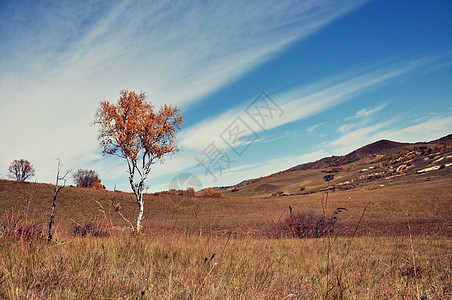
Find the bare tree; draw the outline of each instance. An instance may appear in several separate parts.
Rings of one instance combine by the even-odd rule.
[[[63,176],[60,176],[60,167],[62,166],[60,161],[58,158],[57,172],[55,188],[55,191],[53,199],[52,209],[50,217],[49,225],[48,238],[48,242],[49,242],[53,239],[52,232],[52,226],[54,222],[54,214],[56,205],[56,201],[58,193],[64,188],[66,183],[68,174],[72,171],[68,170]],[[59,185],[59,181],[63,181],[63,185]]]
[[[31,177],[35,175],[35,171],[31,163],[27,160],[23,159],[18,159],[20,160],[14,160],[10,165],[8,170],[9,172],[9,177],[18,181],[24,181]]]

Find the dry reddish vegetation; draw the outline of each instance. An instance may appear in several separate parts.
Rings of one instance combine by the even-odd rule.
[[[283,220],[270,225],[266,235],[270,238],[318,238],[333,235],[337,236],[342,228],[342,226],[335,215],[331,216],[321,215],[310,212],[291,212],[290,215]]]
[[[56,209],[56,241],[49,243],[39,237],[39,231],[46,223],[54,187],[49,185],[0,181],[0,215],[4,216],[0,240],[0,298],[17,298],[44,299],[50,298],[81,299],[101,298],[124,299],[155,298],[182,299],[191,298],[206,299],[217,298],[298,299],[341,298],[362,299],[399,298],[450,299],[452,288],[452,242],[451,238],[452,202],[452,187],[448,178],[439,178],[419,183],[378,188],[374,190],[330,192],[325,211],[330,216],[339,208],[347,208],[337,215],[343,228],[319,238],[268,238],[267,228],[290,217],[289,204],[294,212],[310,212],[319,218],[312,218],[321,223],[325,198],[323,193],[282,197],[222,198],[193,197],[186,195],[144,195],[147,206],[144,235],[140,237],[131,237],[127,225],[118,215],[110,201],[113,197],[122,206],[121,213],[134,217],[136,206],[134,196],[126,193],[69,187],[62,191]]]

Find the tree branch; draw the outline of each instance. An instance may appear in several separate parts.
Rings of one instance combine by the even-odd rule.
[[[128,219],[124,217],[120,211],[120,204],[115,204],[115,196],[113,196],[111,200],[111,203],[116,212],[120,215],[122,219],[126,221],[131,227],[133,233],[135,231],[133,225]],[[114,192],[116,192],[116,187],[115,185]]]
[[[52,211],[50,217],[48,235],[48,242],[50,242],[53,238],[51,230],[52,230],[52,226],[54,222],[54,214],[56,205],[56,201],[58,193],[64,188],[67,180],[67,176],[71,171],[72,170],[68,170],[64,175],[60,177],[60,171],[61,163],[59,159],[56,160],[58,160],[57,169],[57,173],[55,187],[55,193],[53,199],[52,207]],[[64,185],[60,186],[59,185],[59,181],[62,180]]]

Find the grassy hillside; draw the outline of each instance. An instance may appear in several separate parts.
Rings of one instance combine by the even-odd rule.
[[[121,213],[133,222],[138,211],[133,194],[83,188],[67,187],[58,194],[55,216],[54,239],[50,244],[38,234],[30,236],[28,223],[46,230],[55,186],[51,185],[0,180],[0,299],[309,299],[450,299],[452,288],[452,220],[451,148],[444,147],[430,151],[424,148],[377,156],[366,154],[353,163],[341,167],[321,165],[337,161],[327,159],[304,168],[282,172],[269,177],[251,181],[236,188],[223,189],[224,198],[178,196],[165,194],[145,195],[144,235],[137,237],[131,235],[127,224],[114,209],[111,200],[121,204]],[[290,216],[289,206],[293,212],[312,212],[323,217],[323,211],[330,216],[341,207],[338,219],[343,229],[319,238],[296,239],[269,234],[269,229],[278,230],[280,222]],[[76,229],[88,225],[95,229],[105,228],[107,237],[73,235]],[[334,175],[334,179],[328,183],[324,181],[324,175]],[[280,196],[270,196],[276,191],[281,191]]]
[[[321,192],[328,188],[339,190],[358,190],[373,187],[383,187],[401,185],[408,183],[419,184],[427,180],[448,177],[452,182],[452,148],[449,139],[445,140],[440,139],[439,142],[434,142],[423,144],[404,144],[387,141],[382,141],[371,144],[354,151],[347,155],[341,157],[327,158],[315,162],[302,165],[268,176],[245,181],[234,187],[222,188],[224,195],[231,197],[268,197],[275,193],[286,194],[305,194]],[[327,183],[324,179],[324,175],[333,175],[334,179]]]
[[[325,192],[305,195],[297,195],[282,197],[255,197],[212,198],[162,195],[145,195],[145,213],[144,226],[148,232],[162,232],[171,231],[195,233],[200,232],[213,232],[218,235],[225,235],[232,231],[235,235],[262,235],[264,230],[268,225],[289,214],[289,204],[294,210],[322,212],[322,204],[325,198]],[[393,230],[397,232],[406,232],[406,213],[413,223],[413,231],[417,234],[431,234],[451,235],[452,215],[452,187],[449,176],[442,176],[425,181],[398,183],[397,185],[344,191],[338,190],[329,192],[326,210],[330,215],[338,206],[348,209],[340,214],[340,218],[347,226],[342,235],[350,235],[358,221],[365,206],[370,203],[358,233],[363,234],[367,233],[380,235]],[[112,198],[122,206],[121,213],[133,222],[137,212],[137,206],[131,193],[113,192],[92,189],[67,187],[58,195],[56,211],[56,226],[63,232],[73,225],[101,220],[105,220],[118,230],[127,228],[127,223],[119,216],[110,203]],[[54,186],[49,185],[8,181],[2,180],[0,184],[0,216],[10,211],[44,223],[48,222]],[[279,184],[275,179],[271,184]]]
[[[452,291],[452,186],[448,176],[431,176],[430,180],[398,182],[384,187],[329,191],[326,211],[330,214],[339,207],[347,208],[338,215],[345,228],[340,234],[316,239],[271,239],[266,234],[266,227],[289,215],[289,205],[295,210],[321,212],[326,198],[325,193],[279,197],[240,197],[212,198],[159,195],[145,195],[145,235],[140,237],[131,236],[124,221],[116,213],[110,203],[111,197],[122,204],[122,213],[133,221],[136,214],[136,205],[132,194],[70,187],[65,188],[58,196],[56,211],[56,238],[51,244],[44,241],[10,237],[0,233],[0,299],[15,299],[233,299],[449,299]],[[30,221],[48,222],[54,187],[50,185],[14,182],[2,180],[0,184],[0,217],[12,212]],[[101,219],[112,225],[113,231],[111,237],[72,237],[73,226]],[[279,181],[275,180],[268,184],[279,185]]]

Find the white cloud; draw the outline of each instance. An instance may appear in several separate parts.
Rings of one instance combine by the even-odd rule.
[[[183,131],[180,136],[181,145],[191,150],[201,152],[212,142],[222,149],[227,149],[227,146],[221,138],[221,134],[230,127],[231,123],[239,116],[253,130],[254,134],[258,135],[265,130],[270,130],[292,122],[312,116],[333,107],[369,90],[368,89],[375,88],[395,78],[424,65],[422,60],[412,62],[392,65],[371,71],[365,72],[356,72],[360,75],[341,74],[332,79],[319,83],[315,83],[308,87],[301,88],[278,95],[270,95],[282,111],[282,115],[276,114],[271,118],[266,118],[265,129],[259,126],[246,114],[245,109],[252,101],[252,99],[244,105],[237,106],[219,115],[203,121]],[[384,108],[386,105],[381,105],[373,109],[365,110],[357,113],[358,116],[369,116]],[[352,128],[339,128],[345,130]],[[342,77],[342,81],[337,80]]]
[[[387,104],[382,104],[374,108],[364,108],[358,111],[357,112],[354,117],[355,119],[362,118],[367,118],[376,113],[380,111],[387,106],[385,105]]]
[[[274,158],[264,162],[248,164],[244,164],[236,166],[224,171],[220,176],[219,172],[214,174],[218,177],[216,182],[211,175],[206,175],[202,174],[198,176],[205,187],[210,186],[223,186],[234,185],[244,180],[269,175],[284,170],[288,169],[299,164],[315,161],[328,155],[330,155],[322,149],[311,153],[293,156],[287,156],[278,158]],[[162,189],[167,189],[166,185],[161,185]]]
[[[382,131],[375,135],[374,138],[382,139],[384,136],[384,138],[402,142],[410,142],[410,143],[422,141],[430,141],[442,137],[451,133],[452,123],[452,116],[445,116],[443,117],[433,118],[425,122],[420,123],[406,127],[397,129],[393,129],[393,128]]]
[[[452,118],[450,115],[437,118],[433,118],[418,124],[407,126],[409,123],[405,121],[393,119],[389,121],[379,123],[352,131],[329,143],[328,145],[332,152],[341,155],[346,154],[358,148],[370,143],[383,139],[387,139],[399,142],[408,142],[412,143],[422,141],[428,141],[436,139],[451,133]]]
[[[341,126],[337,129],[337,131],[343,134],[352,130],[355,126],[355,124],[349,123],[347,124],[345,124]]]
[[[9,128],[0,132],[0,140],[7,141],[0,151],[0,169],[5,170],[12,160],[22,157],[30,159],[36,166],[38,181],[52,182],[55,171],[55,157],[60,157],[64,165],[75,169],[93,161],[93,155],[98,152],[94,128],[89,126],[99,101],[103,99],[114,101],[121,89],[144,90],[156,106],[164,102],[186,106],[237,78],[274,55],[295,41],[306,37],[365,1],[340,2],[320,1],[306,1],[298,3],[292,1],[242,2],[165,2],[107,1],[96,5],[84,2],[61,5],[57,3],[44,7],[38,4],[9,11],[10,20],[2,19],[2,34],[0,84],[1,91],[0,112],[1,128]],[[107,164],[96,165],[108,169]],[[107,177],[117,172],[108,172]]]
[[[306,132],[310,134],[319,127],[327,123],[323,122],[318,124],[317,124],[310,127],[306,129]]]
[[[377,68],[373,70],[365,72],[363,70],[353,72],[356,74],[342,74],[319,83],[314,84],[310,87],[294,90],[284,94],[274,96],[278,101],[284,113],[284,118],[275,118],[274,121],[268,124],[267,129],[275,128],[288,123],[311,116],[347,101],[354,97],[385,84],[398,77],[425,65],[428,61],[424,59],[420,59],[409,62],[402,62]]]
[[[391,121],[386,121],[368,127],[360,128],[345,134],[340,137],[329,144],[331,146],[336,150],[334,152],[340,155],[346,154],[362,146],[371,142],[374,142],[373,137],[384,128],[391,125]]]
[[[345,118],[344,122],[348,122],[355,121],[357,122],[348,123],[343,125],[339,127],[337,131],[343,134],[352,130],[357,127],[362,126],[366,124],[370,121],[370,117],[375,114],[377,113],[387,106],[387,104],[382,104],[378,106],[373,108],[364,108],[356,112],[355,116]]]
[[[325,157],[331,154],[324,149],[312,152],[294,156],[290,156],[272,159],[267,162],[271,167],[275,168],[280,167],[278,171],[284,170],[295,166],[301,164],[315,161]]]
[[[225,170],[221,176],[217,172],[218,181],[214,181],[212,176],[200,174],[199,177],[205,186],[216,186],[233,185],[243,180],[268,175],[290,168],[299,164],[315,161],[322,158],[333,155],[344,155],[360,147],[381,139],[389,139],[404,142],[416,142],[427,139],[432,140],[450,133],[450,126],[452,123],[452,117],[449,116],[433,119],[414,125],[404,127],[399,125],[399,128],[394,127],[396,122],[399,121],[397,118],[354,130],[329,143],[325,143],[320,150],[304,154],[275,158],[259,163],[237,165],[229,169]],[[163,189],[167,189],[167,185],[157,185],[155,190]]]

